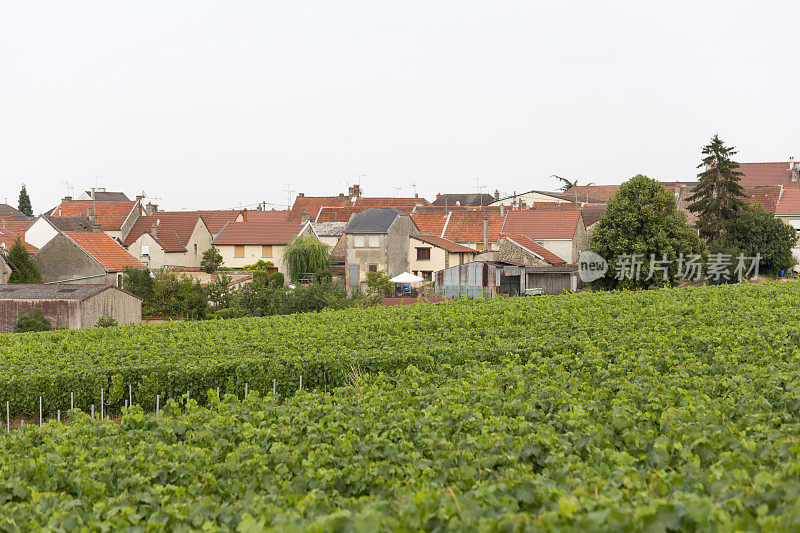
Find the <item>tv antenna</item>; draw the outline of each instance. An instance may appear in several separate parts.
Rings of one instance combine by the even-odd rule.
[[[74,186],[70,183],[65,180],[61,183],[64,184],[67,190],[67,195],[71,197],[74,196]]]
[[[286,188],[284,189],[287,194],[287,210],[291,210],[292,206],[292,196],[294,192],[295,191],[291,188],[295,185],[292,183],[285,182],[284,184]]]

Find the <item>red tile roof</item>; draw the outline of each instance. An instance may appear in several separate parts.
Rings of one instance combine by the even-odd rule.
[[[188,241],[200,217],[196,214],[172,213],[168,215],[157,213],[152,216],[140,216],[122,243],[126,248],[145,233],[152,233],[152,228],[156,226],[156,234],[154,238],[165,252],[185,252]]]
[[[779,199],[781,195],[781,186],[757,186],[755,187],[744,187],[745,195],[744,201],[749,205],[754,206],[759,206],[769,212],[774,213],[777,207]]]
[[[32,221],[22,221],[0,220],[0,230],[5,230],[14,234],[17,235],[21,232],[26,230],[32,223]]]
[[[445,226],[449,214],[445,212],[438,213],[440,212],[432,213],[427,212],[425,213],[416,213],[412,215],[412,218],[422,233],[432,234],[441,236]]]
[[[537,256],[552,265],[561,264],[566,264],[565,260],[548,250],[525,235],[519,234],[504,234],[503,237],[520,247]]]
[[[333,207],[323,206],[320,210],[315,222],[349,222],[351,216],[364,210],[366,208],[359,208],[351,206],[339,207]]]
[[[781,196],[775,212],[776,215],[800,215],[800,189],[796,188],[785,188]]]
[[[443,249],[451,253],[475,253],[475,250],[435,235],[421,234],[417,234],[410,237]]]
[[[121,229],[124,223],[135,209],[142,209],[137,201],[97,201],[87,200],[83,201],[69,200],[63,200],[61,204],[48,214],[56,216],[87,216],[89,211],[97,217],[96,221],[103,230],[117,230]]]
[[[169,215],[174,213],[184,215],[198,215],[202,217],[211,234],[218,234],[226,224],[235,220],[242,212],[238,210],[196,210],[194,211],[176,211],[174,212],[160,211],[155,214],[160,215]]]
[[[379,207],[393,207],[398,209],[407,213],[411,213],[417,205],[427,206],[431,204],[424,198],[415,197],[405,198],[381,197],[357,197],[353,205],[360,208]]]
[[[604,203],[613,198],[620,186],[621,185],[585,185],[581,186],[574,186],[566,191],[566,195],[573,194],[584,195],[589,199],[591,203]]]
[[[10,249],[14,244],[17,238],[18,238],[18,234],[11,231],[0,229],[0,246],[4,245],[6,249]],[[34,253],[38,251],[38,248],[24,241],[23,242],[24,245],[29,252]]]
[[[484,238],[483,233],[483,222],[485,217],[488,218],[489,225],[488,230],[488,238],[489,242],[496,242],[499,238],[504,219],[497,211],[484,211],[476,210],[474,211],[455,211],[451,212],[442,236],[454,242],[465,243],[482,242]]]
[[[64,232],[64,234],[74,242],[88,254],[104,267],[107,272],[120,271],[127,267],[138,268],[147,268],[124,249],[118,242],[102,232]]]
[[[254,222],[259,223],[259,222],[282,221],[288,220],[289,214],[288,210],[247,210],[242,212],[243,218],[243,222]]]
[[[587,227],[595,223],[600,220],[607,210],[607,204],[590,204],[583,207],[581,211],[584,222]]]
[[[211,244],[218,245],[240,245],[244,244],[261,245],[286,245],[300,233],[303,227],[300,223],[289,220],[275,220],[260,223],[254,222],[232,222],[225,226]]]
[[[320,210],[323,207],[344,207],[353,206],[348,196],[340,195],[341,196],[321,197],[297,196],[288,217],[295,221],[300,221],[303,212],[307,212],[310,216],[312,220],[316,220]]]
[[[789,161],[785,162],[740,163],[740,167],[738,170],[744,174],[740,179],[740,185],[745,186],[772,185],[783,185],[786,187],[798,187],[797,182],[791,182],[791,172],[789,169]]]
[[[534,240],[549,239],[570,239],[574,238],[578,223],[581,219],[581,212],[577,210],[513,210],[508,213],[502,229],[502,234],[509,234],[516,233],[525,235]]]

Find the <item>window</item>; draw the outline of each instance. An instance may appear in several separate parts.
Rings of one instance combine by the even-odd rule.
[[[422,271],[421,270],[420,275],[424,280],[431,281],[432,279],[432,271]]]
[[[380,245],[380,235],[369,235],[368,237],[369,243],[368,247],[373,248],[378,248]]]
[[[366,246],[365,237],[364,235],[355,235],[354,238],[354,247],[364,247]]]
[[[235,245],[234,248],[234,257],[241,258],[245,257],[245,246],[243,245]]]
[[[198,246],[195,242],[194,247],[194,254],[197,255],[198,253]]]
[[[145,256],[149,256],[149,245],[142,245],[141,250],[141,255]]]
[[[430,255],[431,249],[426,247],[421,247],[416,249],[417,253],[417,260],[430,260]]]
[[[262,257],[268,258],[272,258],[273,249],[272,245],[263,245],[262,248]]]
[[[368,271],[371,272],[377,272],[378,270],[378,265],[376,264],[372,264],[368,265]]]

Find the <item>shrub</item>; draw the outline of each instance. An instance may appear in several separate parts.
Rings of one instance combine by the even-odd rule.
[[[100,317],[94,327],[102,327],[100,328],[118,326],[118,321],[113,317],[110,316],[106,317]]]
[[[49,331],[53,328],[50,323],[43,315],[40,309],[36,308],[33,308],[30,313],[22,313],[19,318],[15,327],[15,331],[19,333],[39,331]]]
[[[206,273],[212,273],[218,270],[223,263],[223,259],[218,250],[213,246],[204,252],[203,253],[203,257],[201,261],[201,266]]]
[[[373,305],[379,303],[383,298],[390,297],[394,291],[394,286],[389,277],[385,272],[381,271],[375,272],[368,272],[366,278],[366,286],[365,295],[367,302]]]

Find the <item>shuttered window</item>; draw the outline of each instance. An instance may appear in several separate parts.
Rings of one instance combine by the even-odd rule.
[[[245,257],[245,246],[243,245],[235,245],[234,248],[234,257],[241,258]]]
[[[272,245],[263,245],[262,248],[262,257],[267,258],[271,258],[273,252]]]

